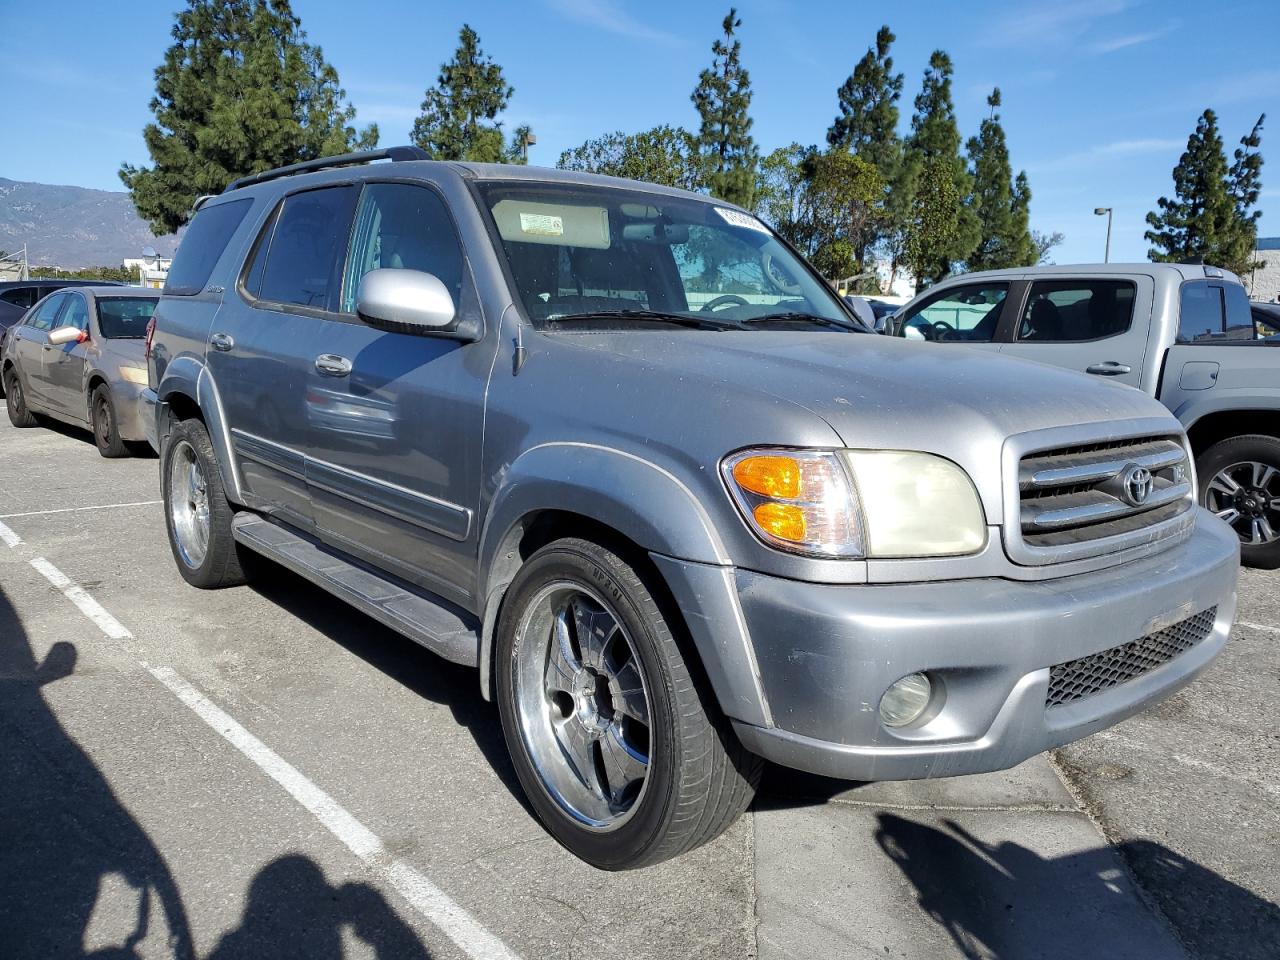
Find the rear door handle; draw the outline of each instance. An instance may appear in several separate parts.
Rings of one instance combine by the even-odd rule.
[[[227,352],[233,349],[234,345],[234,340],[230,335],[223,333],[215,333],[210,337],[209,344],[216,350],[223,352]]]
[[[321,354],[314,361],[316,370],[322,375],[334,377],[343,377],[349,375],[352,369],[351,361],[346,358],[331,354]]]
[[[1107,361],[1087,366],[1086,371],[1087,373],[1103,376],[1113,376],[1127,374],[1131,372],[1131,366],[1113,361]]]

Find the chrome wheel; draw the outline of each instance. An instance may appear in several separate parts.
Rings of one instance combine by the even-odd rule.
[[[194,448],[185,440],[180,440],[172,452],[169,471],[168,496],[168,511],[175,544],[184,564],[193,569],[200,567],[207,553],[210,533],[210,511],[206,479]]]
[[[612,611],[601,599],[577,583],[562,581],[546,585],[527,606],[517,627],[514,673],[516,704],[521,734],[535,770],[547,792],[564,811],[589,830],[610,831],[627,822],[637,808],[647,785],[650,744],[650,703],[635,645]]]
[[[1214,475],[1206,490],[1205,506],[1235,529],[1242,543],[1258,545],[1271,543],[1280,537],[1280,470],[1271,465],[1255,461],[1244,461],[1229,465]]]

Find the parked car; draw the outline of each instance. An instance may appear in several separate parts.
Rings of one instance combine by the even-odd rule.
[[[937,352],[866,333],[819,275],[750,212],[698,194],[598,176],[509,165],[426,162],[415,148],[392,148],[256,174],[202,205],[186,231],[155,315],[147,390],[172,554],[187,583],[209,589],[243,582],[258,555],[281,563],[451,661],[478,667],[483,696],[496,698],[513,765],[535,812],[570,851],[604,869],[635,867],[677,855],[721,833],[750,802],[764,759],[833,777],[868,780],[947,776],[999,769],[1107,726],[1184,685],[1222,649],[1234,618],[1239,542],[1223,523],[1195,506],[1187,442],[1178,422],[1149,396],[1077,374],[983,355]]]
[[[20,320],[29,308],[50,293],[63,288],[88,286],[119,285],[109,281],[63,280],[55,278],[41,278],[24,281],[14,281],[0,282],[0,333]]]
[[[49,295],[30,309],[21,323],[10,328],[0,341],[0,373],[5,387],[9,420],[17,427],[35,426],[41,414],[72,425],[89,427],[101,456],[112,458],[128,455],[130,442],[141,443],[147,439],[137,401],[148,380],[143,350],[146,331],[160,292],[107,285],[63,289]]]
[[[1069,368],[1135,387],[1165,403],[1187,431],[1196,459],[1199,501],[1237,530],[1245,563],[1268,569],[1280,566],[1280,372],[1280,352],[1260,336],[1243,287],[1235,275],[1211,266],[1160,264],[1051,265],[952,277],[916,297],[895,319],[896,332],[904,337],[954,343]]]
[[[1251,300],[1249,305],[1254,324],[1256,338],[1266,340],[1272,340],[1280,338],[1280,302],[1267,302]]]

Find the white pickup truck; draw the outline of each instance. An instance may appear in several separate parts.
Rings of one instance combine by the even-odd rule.
[[[1195,455],[1200,503],[1232,525],[1240,537],[1244,563],[1265,569],[1280,566],[1280,354],[1271,329],[1257,329],[1244,288],[1236,275],[1212,266],[1138,263],[1047,266],[975,273],[951,278],[918,295],[894,317],[891,333],[911,339],[956,343],[1077,370],[1127,383],[1162,401],[1186,428]]]

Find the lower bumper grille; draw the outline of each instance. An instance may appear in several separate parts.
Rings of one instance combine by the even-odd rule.
[[[1138,639],[1085,657],[1052,666],[1046,704],[1048,708],[1064,705],[1091,696],[1138,677],[1184,653],[1208,637],[1212,631],[1216,616],[1216,606],[1205,611]]]

